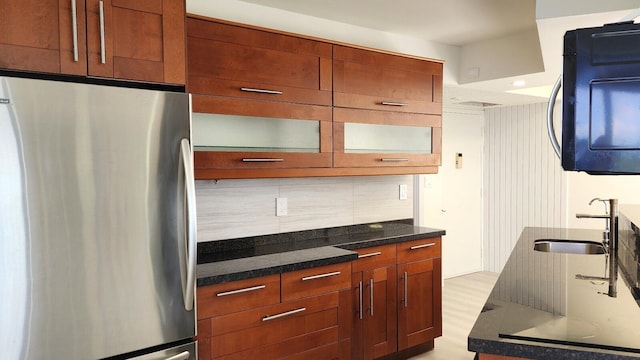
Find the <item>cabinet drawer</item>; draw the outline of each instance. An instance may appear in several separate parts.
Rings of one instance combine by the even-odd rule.
[[[364,248],[355,250],[358,254],[358,259],[352,262],[352,271],[355,272],[389,266],[395,266],[396,262],[396,244],[390,244],[388,245],[384,245]]]
[[[213,318],[211,320],[211,351],[213,359],[224,358],[233,354],[234,358],[256,358],[255,356],[243,357],[254,353],[262,359],[279,358],[301,352],[312,347],[309,343],[320,338],[326,343],[338,342],[338,318],[339,296],[337,292],[283,303]],[[295,338],[299,341],[290,341]]]
[[[280,275],[276,274],[268,276],[219,284],[197,288],[197,307],[198,319],[204,319],[209,317],[232,313],[263,306],[280,303]]]
[[[351,273],[352,271],[350,262],[313,268],[285,273],[282,274],[282,302],[324,293],[336,291],[351,287]]]
[[[441,240],[440,236],[435,238],[431,238],[412,241],[397,244],[397,260],[398,264],[439,257],[441,256]]]

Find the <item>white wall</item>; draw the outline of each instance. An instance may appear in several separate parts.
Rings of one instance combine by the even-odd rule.
[[[501,271],[524,226],[562,227],[566,225],[567,191],[567,174],[561,170],[559,161],[549,142],[546,127],[546,103],[489,109],[485,113],[485,126],[484,219],[484,269],[491,271]]]
[[[527,74],[545,72],[537,29],[533,28],[529,30],[502,37],[466,45],[461,49],[460,72],[460,83],[465,84]]]
[[[443,279],[482,270],[481,252],[482,244],[482,193],[483,141],[482,129],[484,122],[483,111],[445,108],[443,112],[443,153],[442,164],[438,174],[420,176],[420,202],[422,218],[420,223],[425,226],[445,229],[447,233],[443,240],[443,258],[442,269]],[[463,153],[462,169],[457,169],[455,165],[456,153]]]
[[[232,180],[208,181],[196,181],[198,229],[198,242],[331,227],[392,220],[413,218],[413,175],[395,176],[280,179]],[[288,216],[276,217],[276,197],[288,198]],[[408,189],[408,200],[399,200],[399,184],[406,184]]]
[[[604,220],[594,219],[575,219],[575,213],[600,214],[604,214],[605,208],[600,201],[590,206],[588,204],[590,200],[596,197],[603,198],[618,198],[620,204],[640,204],[640,176],[635,175],[619,176],[609,176],[589,175],[585,173],[571,172],[568,175],[568,206],[567,210],[569,227],[583,228],[604,229],[605,224]]]

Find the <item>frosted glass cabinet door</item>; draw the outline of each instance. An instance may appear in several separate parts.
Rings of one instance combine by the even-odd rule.
[[[428,167],[439,166],[441,161],[441,115],[413,114],[342,108],[334,108],[334,167]]]
[[[197,177],[203,168],[208,170],[208,176],[216,176],[215,169],[231,171],[241,169],[315,168],[332,166],[332,146],[331,142],[332,114],[330,107],[223,97],[193,95],[192,134],[194,146],[194,162]]]
[[[236,115],[193,113],[192,117],[193,125],[193,143],[196,151],[239,151],[262,152],[297,152],[320,153],[320,121],[240,116]]]
[[[344,153],[400,153],[431,154],[432,132],[432,127],[401,126],[357,123],[344,123]]]

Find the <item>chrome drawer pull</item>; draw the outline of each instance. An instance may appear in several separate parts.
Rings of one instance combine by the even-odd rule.
[[[267,94],[283,94],[283,92],[281,91],[274,90],[260,89],[252,88],[248,88],[242,87],[244,88],[240,88],[241,91],[258,93]]]
[[[374,253],[370,253],[359,255],[358,254],[358,259],[371,257],[376,256],[378,256],[382,254],[381,252],[372,252]]]
[[[101,64],[106,64],[106,57],[105,34],[105,28],[104,7],[104,3],[103,0],[99,1],[99,18],[100,40],[100,59]]]
[[[383,101],[382,100],[381,105],[392,106],[400,106],[398,107],[408,106],[409,104],[407,103],[397,102]]]
[[[306,308],[302,308],[296,309],[282,313],[275,315],[271,316],[267,315],[263,317],[262,321],[264,322],[284,317],[296,314],[302,312],[306,311]]]
[[[266,288],[266,285],[261,285],[257,286],[246,288],[235,290],[224,292],[222,292],[215,295],[219,297],[231,295],[248,292],[254,291]]]
[[[78,43],[78,34],[77,13],[76,0],[71,0],[72,31],[73,53],[73,62],[79,62]]]
[[[373,316],[374,314],[374,308],[373,310],[374,304],[374,292],[373,288],[374,286],[374,282],[373,278],[371,279],[370,280],[370,315]]]
[[[359,319],[362,320],[363,320],[363,282],[361,281],[359,281]]]
[[[406,162],[410,160],[407,158],[382,158],[381,161],[384,162]]]
[[[317,279],[329,277],[339,275],[341,274],[340,270],[335,272],[328,273],[316,275],[305,277],[302,278],[302,281],[305,281]]]
[[[242,161],[245,162],[282,162],[285,160],[281,158],[243,158]]]
[[[404,307],[407,308],[408,306],[408,299],[407,301],[408,293],[408,272],[405,271],[404,274]]]
[[[410,247],[410,250],[414,250],[433,246],[437,245],[434,243],[430,243],[426,244],[418,245]]]

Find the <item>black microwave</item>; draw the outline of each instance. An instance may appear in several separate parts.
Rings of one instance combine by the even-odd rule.
[[[640,174],[640,24],[626,22],[568,31],[564,37],[563,75],[562,80],[563,96],[562,105],[562,166],[565,170],[586,172],[590,174]]]

